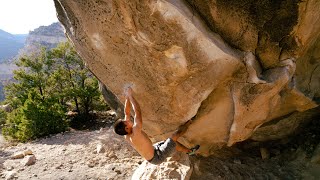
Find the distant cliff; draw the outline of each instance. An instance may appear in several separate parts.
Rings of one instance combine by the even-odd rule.
[[[27,36],[27,35],[24,34],[20,35],[14,35],[4,31],[0,29],[0,63],[4,61],[12,58],[17,55],[18,52],[20,48],[22,48],[24,45],[25,40]]]
[[[17,68],[12,60],[22,55],[30,55],[39,52],[41,46],[45,47],[49,49],[56,47],[58,43],[67,41],[65,35],[64,30],[60,23],[56,22],[48,26],[41,26],[33,31],[30,31],[28,35],[13,35],[4,31],[0,30],[0,101],[4,100],[3,84],[7,83],[13,76],[13,70]]]
[[[29,55],[36,52],[40,49],[39,47],[43,46],[49,49],[56,47],[57,44],[61,42],[65,42],[66,40],[65,33],[64,35],[64,30],[60,23],[56,22],[48,26],[41,26],[33,31],[30,31],[29,34],[26,39],[25,46],[21,49],[19,54],[22,55]]]

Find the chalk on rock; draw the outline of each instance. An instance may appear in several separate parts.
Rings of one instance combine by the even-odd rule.
[[[105,149],[103,145],[102,144],[98,144],[97,147],[97,153],[104,153],[105,151]]]

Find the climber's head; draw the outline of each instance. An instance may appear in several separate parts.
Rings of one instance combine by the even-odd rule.
[[[120,119],[118,120],[114,123],[114,132],[119,135],[124,135],[131,134],[132,132],[132,127],[133,125],[131,121],[129,120],[125,121],[127,120]]]

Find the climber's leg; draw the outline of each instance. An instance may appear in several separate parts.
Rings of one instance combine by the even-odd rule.
[[[171,139],[176,142],[177,142],[178,138],[184,134],[187,130],[189,126],[192,122],[192,120],[188,120],[187,122],[180,126],[179,127],[177,131],[172,134]]]
[[[183,145],[176,141],[175,144],[176,142],[176,150],[181,152],[188,153],[192,152],[193,151],[189,149]]]
[[[172,134],[171,138],[176,144],[176,150],[182,152],[187,153],[191,155],[194,154],[195,151],[199,149],[199,147],[201,146],[197,145],[193,148],[190,149],[186,147],[177,141],[179,137],[183,135],[185,133],[192,122],[192,120],[188,120],[187,122],[180,126],[179,126],[178,130],[174,133]]]

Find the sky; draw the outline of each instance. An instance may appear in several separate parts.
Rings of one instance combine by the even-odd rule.
[[[51,24],[54,22],[58,22],[54,5],[53,0],[0,0],[0,29],[1,29],[12,34],[28,34],[32,30],[41,26],[46,26]]]

